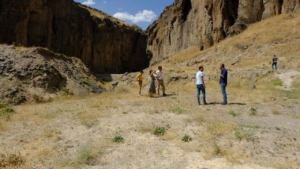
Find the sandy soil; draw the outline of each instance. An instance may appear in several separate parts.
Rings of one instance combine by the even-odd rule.
[[[145,83],[143,90],[143,96],[138,96],[136,84],[119,86],[113,91],[90,97],[78,98],[64,98],[45,104],[25,105],[13,107],[16,112],[9,121],[1,120],[0,151],[7,154],[19,154],[26,162],[19,168],[92,168],[96,169],[125,168],[169,168],[188,169],[199,168],[218,169],[229,168],[236,169],[299,168],[300,146],[299,99],[281,97],[280,93],[271,94],[266,90],[261,90],[261,86],[257,83],[257,89],[250,90],[243,87],[237,88],[233,84],[228,86],[228,99],[230,104],[223,106],[219,104],[222,98],[217,82],[213,79],[207,81],[207,100],[210,104],[206,106],[196,104],[194,80],[182,80],[169,82],[167,89],[167,97],[150,98],[146,95],[148,87]],[[167,130],[164,136],[157,136],[153,134],[154,127],[163,127]],[[262,84],[266,83],[273,84],[269,79],[276,78],[277,74],[272,73],[262,80]],[[112,139],[120,134],[124,139],[124,143],[114,143]],[[184,135],[188,135],[193,139],[189,143],[181,140]],[[253,107],[255,113],[250,112]]]

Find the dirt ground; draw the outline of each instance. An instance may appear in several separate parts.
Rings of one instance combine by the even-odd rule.
[[[63,97],[50,103],[40,104],[31,104],[12,107],[16,111],[9,120],[0,119],[1,133],[0,152],[7,155],[16,154],[25,160],[19,168],[132,168],[200,168],[222,168],[245,169],[274,168],[299,168],[300,146],[299,99],[281,92],[286,92],[286,87],[274,86],[274,81],[268,80],[280,77],[281,73],[278,71],[261,78],[255,90],[244,87],[237,88],[234,84],[228,86],[228,105],[220,105],[222,97],[219,87],[215,79],[207,80],[207,101],[209,105],[197,105],[194,84],[194,79],[181,79],[167,84],[167,97],[157,96],[151,99],[147,95],[148,87],[146,81],[141,97],[137,93],[137,84],[125,85],[120,84],[114,91],[108,91],[102,94],[89,97]],[[156,127],[165,128],[165,134],[160,136],[152,134]],[[115,136],[121,136],[124,140],[120,144],[112,141]],[[188,142],[181,141],[185,134],[193,139]],[[270,89],[261,89],[260,83],[271,85]],[[297,76],[293,75],[293,79],[297,82]],[[298,92],[298,88],[292,91]]]

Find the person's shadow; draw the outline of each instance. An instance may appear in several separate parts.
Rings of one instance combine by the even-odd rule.
[[[206,104],[211,105],[221,105],[222,102],[209,102]],[[247,105],[244,103],[229,103],[226,105]]]
[[[175,92],[170,92],[172,93],[166,93],[166,95],[164,96],[160,94],[161,95],[156,95],[155,98],[158,98],[169,97],[177,95]]]

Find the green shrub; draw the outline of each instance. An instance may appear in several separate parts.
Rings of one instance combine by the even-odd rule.
[[[252,116],[257,115],[257,110],[256,109],[252,107],[250,110],[250,115]]]
[[[0,103],[0,119],[10,120],[8,119],[10,119],[12,114],[15,113],[14,109],[7,105],[2,103]]]
[[[236,111],[231,111],[228,113],[234,117],[236,117],[240,115],[241,114],[234,112]]]
[[[282,86],[282,81],[281,80],[277,80],[273,83],[274,85],[275,86]]]
[[[184,135],[181,140],[185,142],[193,141],[192,140],[192,138],[188,135]]]
[[[165,134],[165,128],[163,127],[157,127],[153,130],[153,134],[159,136],[161,136]]]
[[[123,137],[118,135],[119,136],[115,136],[112,141],[116,143],[120,143],[124,142],[124,138]]]

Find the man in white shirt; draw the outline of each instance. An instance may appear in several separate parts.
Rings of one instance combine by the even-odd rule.
[[[157,72],[156,70],[156,75],[158,76],[156,76],[158,83],[158,96],[160,93],[160,86],[162,86],[163,94],[163,96],[166,96],[165,91],[165,87],[164,83],[163,78],[162,66],[159,66]]]
[[[206,100],[205,89],[204,76],[203,71],[204,69],[202,65],[201,67],[200,65],[199,70],[196,74],[196,79],[197,95],[197,99],[199,106],[200,104],[200,91],[202,91],[203,104],[206,105],[207,105]]]

